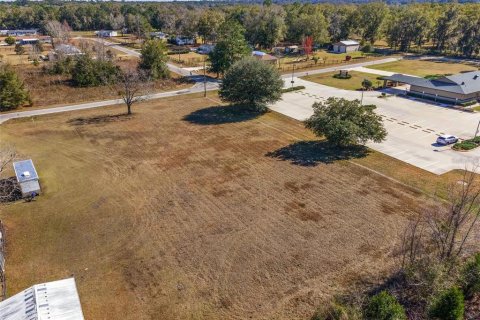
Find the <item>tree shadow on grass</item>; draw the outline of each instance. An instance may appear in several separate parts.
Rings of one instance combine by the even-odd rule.
[[[100,124],[113,122],[124,121],[128,120],[132,118],[132,115],[129,115],[125,113],[121,113],[123,114],[109,115],[103,115],[91,117],[84,117],[74,118],[67,121],[67,123],[78,126],[83,125]]]
[[[357,146],[341,147],[333,146],[325,141],[299,141],[266,154],[269,157],[285,161],[289,161],[293,164],[301,166],[316,166],[321,163],[330,164],[336,161],[353,159],[358,158],[362,158],[368,155],[369,151],[367,147],[363,146]]]
[[[248,109],[244,107],[235,105],[231,106],[214,106],[198,110],[195,111],[183,117],[183,120],[189,122],[193,124],[206,125],[217,125],[231,123],[235,123],[242,122],[254,119],[265,113],[263,112]]]
[[[13,202],[22,198],[22,193],[21,195],[20,187],[16,179],[16,177],[10,177],[8,178],[0,179],[0,203],[2,203]]]

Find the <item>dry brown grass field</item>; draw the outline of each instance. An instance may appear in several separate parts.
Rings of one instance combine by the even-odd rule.
[[[32,65],[30,66],[16,66],[15,70],[24,81],[25,86],[29,90],[33,105],[19,108],[8,112],[26,111],[40,108],[60,106],[110,99],[119,98],[118,94],[112,90],[109,86],[87,87],[74,87],[69,82],[69,76],[65,75],[51,75],[43,73],[41,65],[36,67]],[[187,83],[181,80],[179,75],[172,73],[172,78],[165,80],[158,80],[153,84],[152,91],[157,92],[168,91],[191,87],[192,83]],[[133,63],[133,61],[120,61],[119,65]]]
[[[297,122],[274,113],[258,116],[251,114],[232,114],[211,95],[207,99],[196,95],[157,100],[134,106],[134,115],[125,117],[121,106],[12,121],[0,125],[0,140],[15,144],[22,157],[33,158],[40,176],[43,193],[34,203],[17,202],[3,207],[0,216],[8,228],[7,258],[8,294],[13,294],[35,283],[75,276],[86,319],[307,319],[318,305],[350,287],[353,283],[379,281],[397,262],[395,253],[398,237],[408,219],[425,204],[425,195],[359,165],[369,167],[393,176],[416,179],[418,187],[445,183],[456,175],[439,178],[373,152],[353,161],[337,159],[339,154],[330,152]]]

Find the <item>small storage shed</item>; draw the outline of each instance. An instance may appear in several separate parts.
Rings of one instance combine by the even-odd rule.
[[[344,40],[333,44],[333,52],[336,53],[346,53],[351,52],[358,51],[360,46],[359,42],[352,40]]]
[[[22,197],[26,197],[30,195],[34,192],[37,194],[39,194],[41,190],[40,188],[38,175],[31,159],[25,160],[14,162],[13,164],[17,180],[20,186],[22,194]]]

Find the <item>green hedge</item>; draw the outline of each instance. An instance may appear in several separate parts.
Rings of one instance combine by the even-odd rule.
[[[461,142],[454,144],[453,149],[456,150],[471,150],[479,146],[480,144],[480,136],[478,136],[472,139],[465,140]]]
[[[341,76],[343,75],[337,74],[333,75],[333,78],[340,79],[350,79],[352,77],[351,74],[348,73],[346,76]]]
[[[471,106],[477,103],[477,101],[475,100],[471,100],[473,101],[463,102],[465,103],[460,103],[461,106],[466,107]]]
[[[167,52],[167,55],[171,55],[186,54],[191,52],[190,50],[186,49],[185,50],[171,51]]]
[[[439,295],[435,300],[429,310],[429,315],[433,318],[443,320],[464,320],[464,296],[462,292],[459,288],[452,287]]]
[[[305,89],[305,86],[293,86],[295,87],[285,88],[287,89],[282,89],[282,93],[285,93],[295,91],[301,90]]]

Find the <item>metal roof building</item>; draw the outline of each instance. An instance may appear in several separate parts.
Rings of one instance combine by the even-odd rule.
[[[463,102],[474,101],[480,99],[480,71],[472,71],[449,76],[445,76],[435,79],[429,79],[407,76],[400,74],[396,74],[382,78],[392,82],[410,84],[410,93],[427,97],[435,97],[435,99],[451,102]]]
[[[83,314],[74,278],[70,278],[62,280],[35,285],[1,302],[0,303],[0,320],[84,320]]]
[[[333,44],[333,52],[338,53],[345,53],[349,52],[358,51],[360,46],[359,42],[358,42],[354,40],[344,40]]]
[[[23,197],[30,195],[34,192],[38,194],[40,193],[39,177],[31,159],[25,160],[14,162],[13,165],[17,180],[20,186]]]

